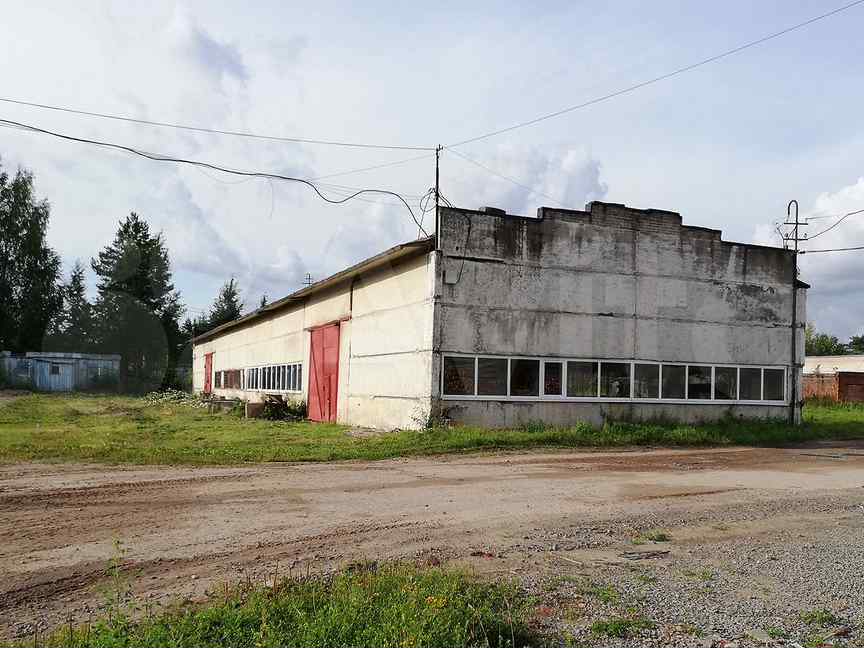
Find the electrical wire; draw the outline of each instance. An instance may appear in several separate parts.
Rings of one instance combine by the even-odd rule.
[[[567,205],[556,198],[522,183],[515,179],[501,173],[473,159],[454,149],[445,148],[445,150],[482,169],[489,173],[505,180],[529,192],[549,199],[566,209]]]
[[[834,223],[828,227],[822,230],[815,234],[808,236],[806,240],[811,240],[828,232],[832,230],[838,226],[849,217],[855,215],[864,213],[864,209],[861,209],[847,213],[841,217]]]
[[[423,159],[429,159],[434,158],[434,154],[423,154],[425,155],[415,156],[391,162],[374,165],[345,171],[320,176],[310,179],[316,181],[358,173],[396,166]]]
[[[803,250],[799,251],[799,254],[824,253],[829,252],[851,251],[858,250],[864,250],[864,245],[860,246],[829,249],[807,250]]]
[[[324,201],[333,204],[342,204],[363,194],[368,193],[394,196],[399,199],[409,212],[412,219],[425,236],[429,236],[421,226],[408,202],[400,194],[389,190],[369,188],[359,190],[347,196],[337,200],[327,196],[310,180],[266,172],[236,170],[207,162],[192,160],[169,155],[150,153],[127,146],[109,142],[77,137],[51,131],[30,125],[6,119],[0,119],[0,125],[5,125],[32,132],[44,134],[66,140],[114,149],[126,152],[156,161],[190,165],[244,177],[256,177],[300,183],[309,187]]]
[[[303,138],[266,135],[242,131],[234,131],[149,120],[120,115],[89,111],[60,106],[39,103],[4,97],[0,97],[0,102],[92,117],[150,126],[204,133],[273,141],[355,148],[390,150],[413,150],[434,151],[434,147],[374,144]]]
[[[777,38],[862,4],[864,0],[855,1],[797,24],[693,63],[652,78],[596,98],[543,115],[529,120],[473,137],[445,146],[445,149],[468,144],[532,125],[630,93],[640,89],[685,73],[733,55],[747,49]]]

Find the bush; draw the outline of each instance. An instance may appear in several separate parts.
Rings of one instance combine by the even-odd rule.
[[[207,403],[196,396],[187,392],[175,389],[165,389],[163,390],[150,392],[143,396],[143,400],[148,403],[153,405],[172,404],[176,404],[194,407],[207,407]]]
[[[305,401],[299,400],[285,400],[281,396],[267,395],[266,394],[262,414],[262,418],[269,420],[276,420],[295,421],[304,420],[307,416],[307,407]]]

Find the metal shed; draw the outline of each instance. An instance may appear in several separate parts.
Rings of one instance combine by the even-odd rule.
[[[7,381],[13,386],[31,388],[40,391],[64,392],[104,388],[116,383],[119,376],[120,355],[58,352],[29,352],[18,355],[4,350],[0,355],[0,366]]]

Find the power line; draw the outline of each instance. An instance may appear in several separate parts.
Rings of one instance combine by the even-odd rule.
[[[424,235],[429,235],[421,226],[408,202],[399,194],[393,191],[373,188],[359,190],[341,199],[332,199],[327,196],[310,180],[266,172],[246,171],[232,169],[212,163],[147,152],[127,146],[109,142],[77,137],[51,131],[15,121],[0,118],[0,125],[6,125],[71,141],[116,149],[156,161],[185,164],[245,177],[256,177],[294,182],[309,186],[324,201],[333,204],[342,204],[365,193],[370,193],[393,196],[399,199],[409,212],[412,219]]]
[[[316,181],[358,173],[385,168],[396,166],[423,159],[429,159],[435,156],[432,154],[426,154],[386,163],[370,166],[320,176],[310,179]]]
[[[445,150],[482,169],[491,174],[501,178],[529,192],[546,198],[566,208],[566,204],[555,198],[538,190],[533,188],[495,170],[469,157],[454,149],[449,148],[445,148]]]
[[[807,250],[802,250],[798,253],[803,254],[817,253],[836,252],[845,251],[864,250],[864,245],[860,246],[829,249]]]
[[[645,87],[676,76],[733,55],[747,49],[774,39],[862,4],[864,0],[855,1],[787,28],[741,45],[712,56],[652,78],[579,104],[571,106],[516,124],[448,145],[445,149],[471,143],[525,127],[603,102],[622,95],[628,94]]]
[[[864,209],[862,209],[847,213],[841,217],[834,223],[828,227],[813,235],[808,237],[808,240],[811,240],[832,230],[838,226],[849,217],[858,214],[864,213]]]
[[[55,111],[137,124],[203,133],[282,142],[322,145],[355,148],[394,150],[413,150],[434,151],[434,147],[377,144],[276,136],[259,134],[251,132],[226,130],[143,119],[120,115],[89,111],[60,106],[39,103],[10,98],[0,97],[1,102]]]

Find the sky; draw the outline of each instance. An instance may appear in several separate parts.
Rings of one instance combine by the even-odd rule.
[[[629,1],[392,3],[388,2],[86,2],[34,2],[9,4],[0,23],[0,59],[5,62],[0,96],[136,118],[287,137],[426,147],[457,142],[614,92],[838,8],[844,0]],[[501,175],[494,175],[445,149],[441,162],[441,193],[454,204],[473,209],[487,204],[530,216],[543,204],[580,208],[593,199],[681,212],[686,224],[722,229],[725,240],[780,245],[775,224],[785,219],[788,200],[797,199],[802,217],[841,215],[864,207],[864,83],[863,4],[725,59],[589,107],[454,149]],[[419,233],[406,208],[392,196],[370,195],[338,206],[325,203],[303,184],[232,176],[3,127],[0,131],[0,159],[5,168],[28,167],[36,176],[36,191],[53,205],[48,241],[61,255],[67,270],[77,258],[86,262],[111,241],[119,221],[134,210],[166,236],[176,284],[192,315],[208,308],[222,283],[236,276],[248,308],[254,308],[265,293],[272,301],[300,287],[307,272],[316,280]],[[399,191],[419,215],[418,199],[434,184],[434,158],[423,151],[360,149],[241,138],[130,124],[1,103],[0,117],[64,133],[232,167],[321,180],[323,192],[338,199],[355,187]],[[803,254],[801,278],[812,285],[808,299],[808,321],[843,338],[864,332],[864,251]],[[861,213],[802,246],[813,250],[864,244],[864,217]],[[837,218],[810,221],[805,231],[815,235]]]

